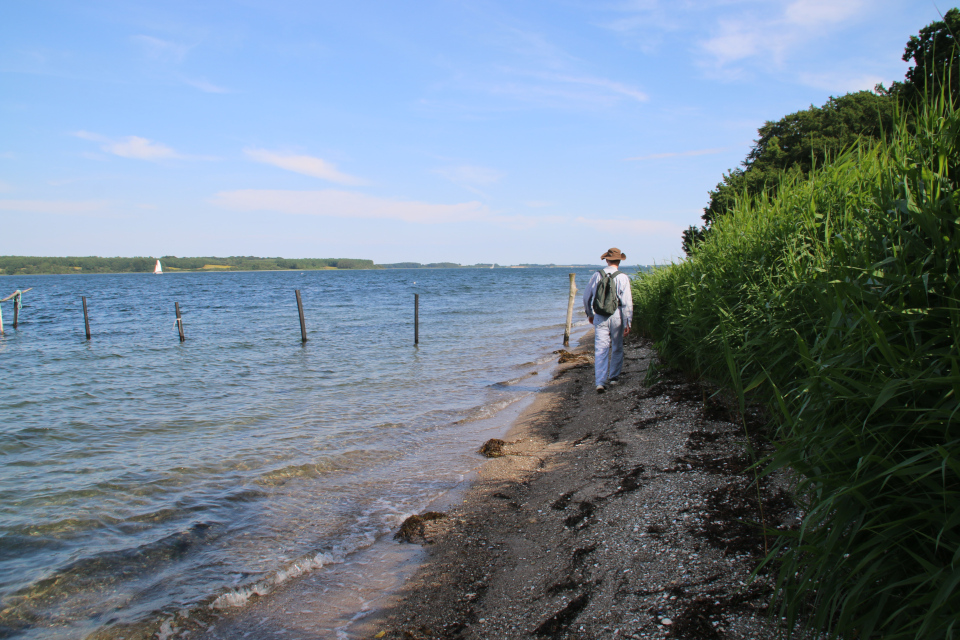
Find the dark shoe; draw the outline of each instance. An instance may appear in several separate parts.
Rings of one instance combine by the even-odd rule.
[[[596,390],[597,393],[600,394],[604,393],[606,389],[605,389],[604,385],[597,385]]]
[[[614,377],[614,378],[609,379],[607,383],[605,383],[609,386],[615,386],[619,383],[619,379],[618,377]]]

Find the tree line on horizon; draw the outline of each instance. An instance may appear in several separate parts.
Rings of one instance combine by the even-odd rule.
[[[48,257],[26,256],[0,256],[0,275],[63,274],[88,273],[142,273],[153,272],[157,259],[161,261],[162,267],[167,270],[199,271],[220,270],[306,270],[329,269],[376,269],[373,260],[347,258],[305,259],[267,258],[251,256],[213,257],[189,257],[179,258],[175,256],[149,257]]]
[[[485,269],[504,266],[497,263],[479,263],[470,265],[448,262],[425,263],[409,262],[378,264],[369,259],[335,258],[320,259],[312,258],[292,259],[249,256],[215,257],[178,257],[174,256],[148,257],[101,257],[95,256],[77,257],[0,256],[0,275],[53,275],[91,273],[153,273],[158,258],[165,271],[229,271],[327,270],[412,269],[464,268]],[[534,264],[522,263],[518,267],[557,267],[555,264]],[[653,267],[637,265],[639,272]],[[567,266],[592,266],[588,265],[562,265]]]
[[[503,266],[496,263],[479,263],[472,265],[448,262],[425,263],[408,262],[377,264],[367,259],[341,258],[329,258],[323,259],[309,258],[291,259],[248,256],[214,257],[179,257],[173,256],[149,257],[100,257],[96,256],[76,257],[5,256],[0,256],[0,275],[46,275],[92,273],[152,273],[159,258],[164,271],[234,271],[321,270],[414,269],[461,268],[490,268]],[[522,267],[553,267],[555,264],[521,264]]]
[[[714,189],[708,192],[709,199],[701,217],[703,226],[691,226],[683,234],[683,249],[688,256],[710,231],[717,219],[731,212],[744,197],[774,196],[782,182],[809,175],[814,168],[821,166],[861,141],[877,141],[895,129],[898,112],[914,110],[927,94],[938,94],[941,90],[960,97],[960,57],[957,52],[957,35],[960,31],[960,9],[951,8],[942,16],[943,20],[933,22],[908,39],[902,58],[904,62],[913,62],[902,81],[893,82],[889,88],[879,84],[872,91],[864,90],[830,98],[825,104],[791,113],[776,121],[768,121],[758,129],[758,137],[740,166],[727,172]]]

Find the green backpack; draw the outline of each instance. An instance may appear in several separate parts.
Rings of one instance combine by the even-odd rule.
[[[615,314],[619,308],[619,299],[615,280],[616,276],[623,272],[618,270],[609,274],[603,270],[599,270],[600,280],[593,298],[592,307],[595,312],[600,314],[609,316]]]

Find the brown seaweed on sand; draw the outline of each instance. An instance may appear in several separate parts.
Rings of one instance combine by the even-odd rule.
[[[562,349],[554,352],[559,355],[558,363],[562,364],[570,363],[576,365],[582,365],[589,364],[590,360],[588,355],[581,353],[573,353]]]
[[[411,543],[423,542],[428,543],[433,541],[426,537],[426,523],[432,521],[439,520],[445,518],[446,514],[432,511],[428,511],[418,515],[413,515],[407,518],[402,524],[399,530],[394,534],[394,538],[400,540]]]
[[[491,458],[500,457],[506,455],[503,449],[506,443],[503,439],[492,438],[483,444],[479,451],[480,454]]]

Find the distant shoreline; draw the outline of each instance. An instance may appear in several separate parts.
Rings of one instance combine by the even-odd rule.
[[[170,275],[190,273],[227,273],[288,272],[293,273],[311,271],[338,272],[357,271],[388,271],[417,270],[466,269],[477,270],[490,269],[490,267],[477,267],[466,265],[451,267],[384,267],[378,265],[369,269],[308,268],[302,269],[175,269],[165,270],[161,275]],[[75,271],[73,272],[47,273],[0,273],[0,277],[31,276],[79,276],[102,275],[155,275],[151,271]],[[513,269],[597,269],[600,265],[529,265],[519,266],[505,265],[493,267],[498,270]],[[626,269],[635,268],[642,271],[649,267],[641,266],[639,267],[626,267]]]
[[[187,270],[187,269],[165,270],[161,275],[171,275],[193,273],[250,273],[265,272],[269,273],[286,272],[293,273],[311,271],[336,272],[361,271],[420,271],[427,270],[460,269],[483,270],[483,267],[462,266],[458,267],[395,267],[387,268],[378,266],[371,269],[339,269],[335,268],[317,269],[220,269],[216,270],[204,269]],[[0,273],[0,278],[22,276],[83,276],[106,275],[155,275],[151,271],[104,271],[90,272],[76,271],[74,272],[46,273]],[[536,265],[532,266],[502,266],[494,267],[498,270],[513,269],[572,269],[599,268],[598,265]]]
[[[153,273],[158,259],[164,273],[284,271],[296,272],[315,271],[458,269],[510,269],[543,268],[568,269],[597,268],[592,264],[575,265],[531,264],[503,265],[496,263],[481,263],[470,265],[446,262],[432,263],[405,262],[384,264],[375,264],[372,260],[347,258],[305,259],[263,258],[250,256],[221,258],[215,257],[178,258],[174,256],[129,258],[72,257],[0,256],[0,276],[53,275],[88,275],[134,273]]]

